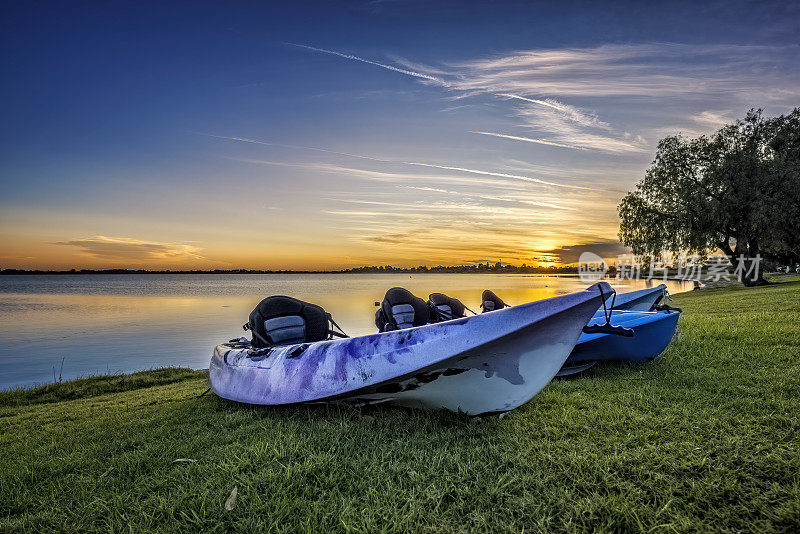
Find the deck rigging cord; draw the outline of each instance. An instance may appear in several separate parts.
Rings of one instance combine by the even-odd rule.
[[[606,308],[606,298],[602,286],[598,285],[603,305],[603,311],[605,320],[605,324],[588,324],[583,327],[582,331],[587,334],[604,334],[619,335],[625,337],[634,337],[634,331],[630,329],[620,326],[615,326],[610,323],[616,298],[616,291],[612,290],[613,294],[610,309]]]

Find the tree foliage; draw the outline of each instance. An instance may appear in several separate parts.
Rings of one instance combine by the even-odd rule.
[[[636,189],[625,196],[618,207],[621,220],[619,238],[637,254],[659,255],[663,251],[705,254],[720,248],[735,265],[739,257],[754,258],[758,255],[769,260],[786,264],[800,261],[800,107],[788,114],[772,118],[764,118],[760,110],[748,112],[745,118],[722,128],[713,135],[690,139],[680,136],[670,136],[659,142],[655,159]]]

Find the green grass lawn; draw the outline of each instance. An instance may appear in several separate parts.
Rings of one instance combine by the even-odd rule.
[[[202,372],[167,370],[122,377],[98,378],[0,394],[0,531],[282,531],[618,531],[798,531],[800,527],[800,282],[786,282],[760,288],[728,288],[680,294],[674,301],[685,310],[676,338],[662,359],[641,366],[605,365],[574,379],[553,381],[532,402],[500,419],[472,420],[455,414],[382,408],[365,411],[344,407],[250,408],[205,395],[206,379]],[[239,492],[235,508],[227,511],[224,504],[235,486]]]

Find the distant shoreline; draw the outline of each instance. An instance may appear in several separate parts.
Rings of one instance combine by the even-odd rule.
[[[498,268],[480,269],[467,266],[447,267],[439,267],[391,268],[357,268],[341,270],[249,270],[243,269],[221,270],[154,270],[108,269],[101,270],[85,269],[59,270],[32,270],[10,269],[0,270],[0,275],[86,275],[109,274],[152,274],[156,275],[171,274],[431,274],[543,274],[547,275],[568,274],[578,274],[577,267],[546,268],[505,266]]]

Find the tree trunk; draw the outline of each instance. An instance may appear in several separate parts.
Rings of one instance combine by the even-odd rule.
[[[737,243],[732,257],[729,258],[739,276],[739,279],[745,287],[754,287],[768,284],[763,275],[763,268],[759,254],[760,250],[756,239],[745,239],[737,238]]]
[[[752,287],[766,285],[769,283],[763,278],[763,271],[759,268],[756,276],[755,274],[755,279],[753,279],[752,273],[746,276],[745,275],[747,271],[740,272],[740,280],[744,286],[748,287]],[[749,268],[755,260],[751,258],[745,258],[745,262]]]

